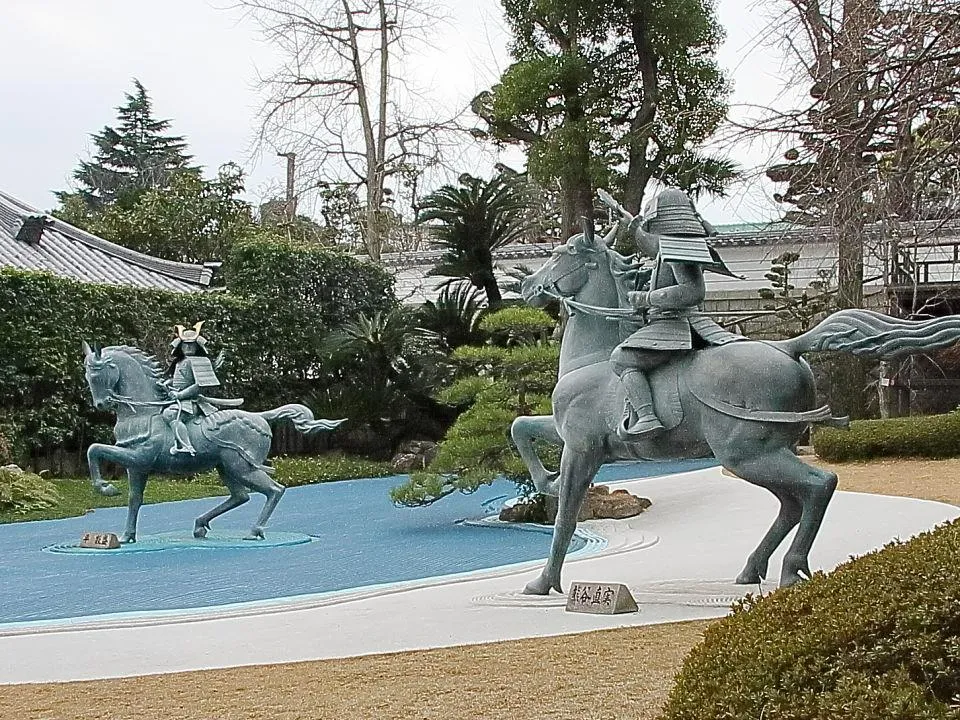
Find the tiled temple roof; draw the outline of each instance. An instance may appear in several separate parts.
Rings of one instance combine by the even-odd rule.
[[[118,245],[93,235],[54,218],[0,191],[0,267],[12,267],[25,270],[45,271],[84,282],[131,286],[185,292],[201,291],[208,288],[214,271],[209,267],[160,259]],[[38,232],[29,232],[33,226]]]

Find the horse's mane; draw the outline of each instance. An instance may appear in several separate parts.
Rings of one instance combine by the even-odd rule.
[[[637,290],[638,276],[642,263],[637,255],[624,256],[611,248],[607,252],[610,270],[616,285],[618,296],[618,306],[622,308],[630,306],[627,296],[628,292]]]
[[[626,256],[621,254],[603,242],[595,243],[582,233],[570,237],[567,244],[570,252],[577,254],[584,252],[592,253],[603,252],[606,256],[610,273],[613,278],[618,297],[617,307],[622,308],[630,307],[628,293],[639,289],[639,275],[643,262],[638,254]]]
[[[136,361],[147,377],[155,380],[155,391],[158,399],[166,399],[166,394],[161,383],[164,377],[163,369],[155,357],[146,353],[142,350],[136,347],[124,345],[107,347],[102,350],[104,355],[111,355],[118,352],[125,354]]]

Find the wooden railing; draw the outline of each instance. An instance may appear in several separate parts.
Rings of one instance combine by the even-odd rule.
[[[955,283],[960,287],[960,239],[952,238],[934,241],[904,244],[892,243],[888,255],[888,286],[895,288],[912,287],[923,285]],[[943,272],[940,268],[949,268],[949,272]]]

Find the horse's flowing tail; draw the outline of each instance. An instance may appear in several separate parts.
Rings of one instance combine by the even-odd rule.
[[[304,405],[296,404],[287,404],[277,408],[258,413],[262,417],[270,424],[280,420],[289,420],[300,433],[308,434],[323,430],[332,430],[344,422],[346,418],[337,420],[315,419],[311,410]]]
[[[788,340],[769,343],[795,357],[807,352],[820,351],[838,351],[869,359],[893,358],[930,351],[950,346],[960,341],[960,315],[956,315],[919,321],[900,319],[863,309],[848,309],[833,313],[808,332]]]

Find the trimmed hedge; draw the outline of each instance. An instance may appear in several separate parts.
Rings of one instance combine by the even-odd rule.
[[[81,341],[105,345],[132,344],[165,359],[174,325],[206,320],[205,331],[215,352],[223,349],[229,357],[220,375],[229,394],[247,398],[247,408],[255,410],[302,400],[325,389],[332,380],[324,373],[321,343],[329,329],[362,312],[370,314],[396,306],[391,279],[381,268],[340,253],[323,250],[307,250],[276,242],[257,242],[238,246],[227,262],[228,292],[182,293],[82,283],[43,273],[0,268],[0,426],[14,443],[14,457],[55,447],[81,448],[93,441],[111,441],[111,416],[94,412],[83,375]]]
[[[904,543],[896,543],[843,565],[829,575],[817,574],[808,582],[763,598],[747,598],[726,618],[708,628],[703,641],[685,660],[661,720],[756,720],[761,717],[782,720],[874,720],[881,717],[908,720],[960,718],[960,522],[954,521]]]
[[[232,249],[223,270],[229,292],[256,306],[259,323],[244,340],[255,345],[256,375],[245,378],[257,387],[249,396],[270,397],[270,403],[300,401],[325,389],[324,377],[329,375],[323,341],[330,330],[349,320],[391,310],[398,304],[393,291],[393,278],[380,267],[338,251],[300,246],[284,241],[252,241],[239,244]],[[215,336],[218,348],[225,345]]]
[[[324,456],[310,457],[280,457],[271,461],[276,468],[276,479],[287,487],[292,487],[343,480],[375,478],[397,475],[390,462],[369,460],[365,458],[339,454],[329,454]]]
[[[374,478],[397,475],[390,462],[370,460],[366,458],[336,453],[331,453],[320,456],[282,457],[273,458],[270,462],[276,469],[275,479],[286,487],[296,487],[306,485],[344,480]],[[217,485],[221,483],[216,472],[211,471],[197,476],[195,482],[208,485]]]
[[[941,415],[871,420],[853,421],[848,430],[824,428],[818,429],[813,433],[813,444],[816,454],[826,460],[838,462],[886,457],[904,457],[947,458],[960,456],[960,412],[956,411]]]

